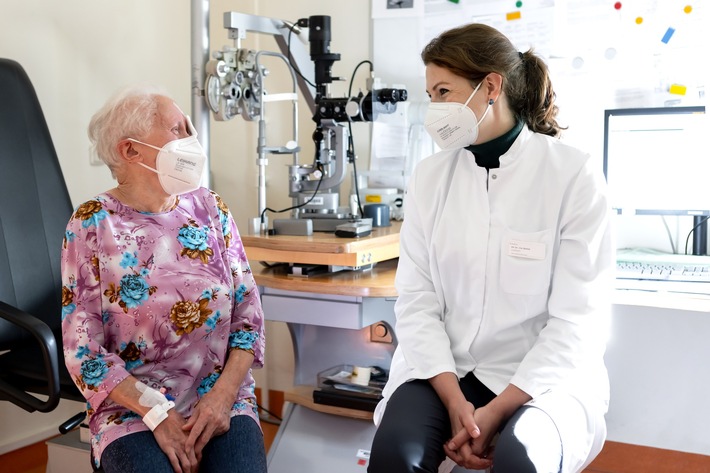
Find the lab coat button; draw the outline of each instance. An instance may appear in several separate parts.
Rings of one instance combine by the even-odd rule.
[[[492,174],[491,177],[493,180],[497,179],[497,175],[496,174]]]

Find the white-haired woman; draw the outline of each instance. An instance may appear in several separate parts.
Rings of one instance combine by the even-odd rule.
[[[79,206],[69,221],[63,245],[62,259],[64,356],[69,371],[88,402],[94,464],[109,472],[182,472],[211,471],[266,472],[266,462],[251,369],[263,365],[264,345],[263,311],[234,220],[220,196],[199,185],[206,158],[190,120],[162,90],[136,86],[118,93],[93,116],[88,132],[97,154],[108,166],[118,185]]]

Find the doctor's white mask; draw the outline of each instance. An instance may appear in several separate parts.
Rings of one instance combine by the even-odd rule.
[[[451,102],[431,102],[428,107],[424,123],[427,131],[442,150],[458,149],[474,144],[478,136],[478,128],[493,104],[493,100],[489,100],[488,106],[479,121],[474,112],[467,106],[480,87],[483,82],[482,80],[475,88],[465,103]]]

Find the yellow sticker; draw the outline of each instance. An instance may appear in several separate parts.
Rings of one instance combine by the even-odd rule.
[[[687,90],[687,87],[682,85],[676,84],[672,84],[669,89],[670,94],[681,95],[685,95]]]

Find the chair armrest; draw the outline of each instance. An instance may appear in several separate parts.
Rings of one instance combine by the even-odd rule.
[[[39,411],[44,412],[49,412],[56,408],[60,399],[60,393],[57,342],[50,328],[42,321],[36,317],[1,301],[0,302],[0,317],[29,332],[37,341],[42,352],[44,369],[47,381],[49,397],[44,401],[12,385],[4,380],[0,379],[0,391],[4,392],[13,403],[29,412]]]

